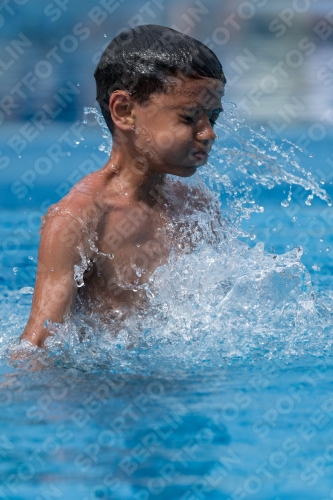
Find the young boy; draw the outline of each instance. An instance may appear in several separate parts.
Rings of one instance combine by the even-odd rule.
[[[113,138],[112,152],[108,161],[102,169],[85,177],[58,203],[52,206],[44,219],[39,250],[38,269],[30,318],[21,338],[42,347],[50,331],[50,323],[61,323],[78,305],[91,314],[96,313],[107,321],[116,319],[143,306],[145,296],[141,285],[147,282],[155,269],[165,263],[172,249],[187,249],[189,236],[182,218],[198,210],[204,210],[209,201],[200,193],[166,177],[166,173],[181,177],[190,177],[206,162],[215,138],[213,127],[222,109],[221,99],[226,81],[220,64],[214,53],[199,41],[165,27],[146,24],[124,32],[114,39],[105,50],[96,69],[97,99]]]

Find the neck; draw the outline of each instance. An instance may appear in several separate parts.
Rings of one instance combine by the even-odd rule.
[[[146,202],[152,200],[152,193],[158,186],[162,186],[165,181],[165,174],[158,174],[151,171],[145,158],[140,158],[131,154],[131,152],[114,144],[111,153],[110,157],[105,167],[112,172],[113,183],[118,183],[117,190],[120,194],[126,192],[128,196],[133,197]]]

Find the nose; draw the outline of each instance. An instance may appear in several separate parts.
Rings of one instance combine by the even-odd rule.
[[[199,124],[198,122],[198,127],[196,131],[196,137],[199,141],[204,143],[206,145],[210,144],[208,143],[213,143],[217,136],[216,135],[213,128],[212,123],[208,120],[210,119],[206,119],[204,120],[200,120]]]

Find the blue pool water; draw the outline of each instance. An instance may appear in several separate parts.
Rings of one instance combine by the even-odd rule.
[[[204,238],[193,254],[171,259],[165,267],[158,269],[146,289],[151,308],[139,317],[126,319],[116,340],[111,340],[98,321],[83,343],[77,339],[81,318],[63,327],[42,353],[26,345],[27,360],[14,363],[8,361],[29,315],[37,254],[40,205],[45,198],[55,196],[55,185],[43,187],[24,208],[15,209],[10,199],[1,215],[0,235],[6,250],[2,254],[0,343],[0,498],[29,500],[61,498],[74,500],[107,499],[260,500],[333,499],[333,393],[332,322],[333,300],[331,272],[333,252],[332,210],[324,199],[320,177],[328,172],[325,164],[332,137],[314,147],[314,159],[297,151],[299,164],[289,143],[272,144],[238,125],[232,118],[219,130],[220,142],[212,158],[212,166],[204,169],[202,177],[220,199],[223,214],[227,221],[226,238],[216,246],[207,245]],[[305,203],[310,192],[304,186],[317,192],[310,206]],[[286,201],[291,183],[293,195],[291,201]],[[314,177],[306,175],[310,168]]]

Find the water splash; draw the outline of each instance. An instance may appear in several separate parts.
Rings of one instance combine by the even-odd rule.
[[[237,226],[238,235],[248,237],[252,236],[240,229],[242,220],[248,220],[253,213],[261,213],[265,209],[256,203],[254,194],[258,185],[270,189],[280,185],[289,184],[289,192],[286,200],[281,200],[282,207],[288,207],[292,199],[292,186],[299,186],[310,193],[305,201],[305,205],[311,205],[313,198],[317,197],[326,202],[328,206],[332,206],[331,200],[325,189],[321,188],[322,180],[317,181],[312,174],[304,169],[300,163],[306,159],[306,154],[296,145],[285,139],[280,146],[267,136],[263,127],[259,131],[252,128],[238,114],[234,104],[225,102],[224,106],[225,110],[216,126],[218,137],[213,148],[208,165],[199,172],[201,176],[213,191],[227,194],[227,203],[222,212],[232,225]]]
[[[78,288],[80,288],[84,286],[84,275],[85,271],[89,268],[90,263],[83,251],[79,249],[81,259],[81,263],[78,265],[74,265],[74,279]]]
[[[261,242],[252,248],[234,238],[229,238],[214,246],[203,244],[191,254],[171,258],[167,265],[157,269],[148,284],[137,287],[146,293],[147,309],[126,317],[121,323],[115,321],[106,327],[104,320],[97,315],[86,317],[82,314],[64,325],[53,325],[57,333],[46,340],[48,350],[42,353],[48,366],[54,363],[66,367],[74,367],[81,371],[102,371],[115,373],[181,375],[197,374],[220,369],[223,365],[240,360],[249,364],[256,363],[258,359],[279,359],[286,360],[296,356],[320,356],[331,352],[333,340],[332,331],[333,296],[328,295],[322,300],[318,300],[312,286],[309,273],[300,261],[302,249],[298,247],[283,255],[268,254]]]
[[[146,297],[147,307],[118,321],[111,319],[108,325],[96,314],[88,317],[82,312],[63,325],[53,325],[55,335],[47,339],[48,350],[38,354],[49,364],[75,367],[83,371],[96,371],[138,373],[188,374],[215,369],[239,359],[251,363],[260,357],[268,359],[287,359],[294,356],[320,356],[332,350],[332,332],[333,294],[327,291],[318,296],[311,283],[310,274],[301,262],[302,249],[298,247],[282,255],[266,252],[261,242],[253,248],[238,240],[240,236],[252,237],[241,228],[242,219],[249,219],[253,213],[260,213],[265,209],[256,203],[254,195],[255,187],[259,185],[269,188],[283,184],[289,185],[288,197],[280,203],[287,208],[292,199],[293,186],[300,186],[310,191],[306,205],[316,196],[331,206],[330,198],[314,177],[304,169],[298,156],[303,154],[300,148],[285,139],[280,146],[265,135],[265,130],[255,131],[239,118],[233,105],[226,103],[226,111],[216,127],[219,137],[212,151],[211,162],[200,170],[200,175],[187,182],[199,184],[204,182],[213,192],[217,201],[223,195],[227,202],[221,208],[225,222],[222,235],[212,244],[211,211],[201,212],[188,217],[188,223],[200,231],[192,231],[195,252],[180,256],[172,254],[167,264],[157,269],[147,284],[135,286]],[[111,138],[101,114],[94,108],[85,108],[85,115],[91,115],[103,129],[104,141],[100,148],[107,153],[111,147]],[[82,264],[75,269],[75,277],[78,287],[83,285],[83,274],[90,264],[82,255]],[[91,240],[90,247],[95,250],[95,243]],[[7,338],[6,347],[11,343]]]
[[[112,147],[112,136],[102,115],[96,108],[90,107],[84,107],[84,113],[85,117],[82,122],[87,125],[87,118],[90,114],[92,117],[92,121],[102,128],[102,137],[106,140],[99,145],[99,150],[106,153],[108,155],[110,154]]]

